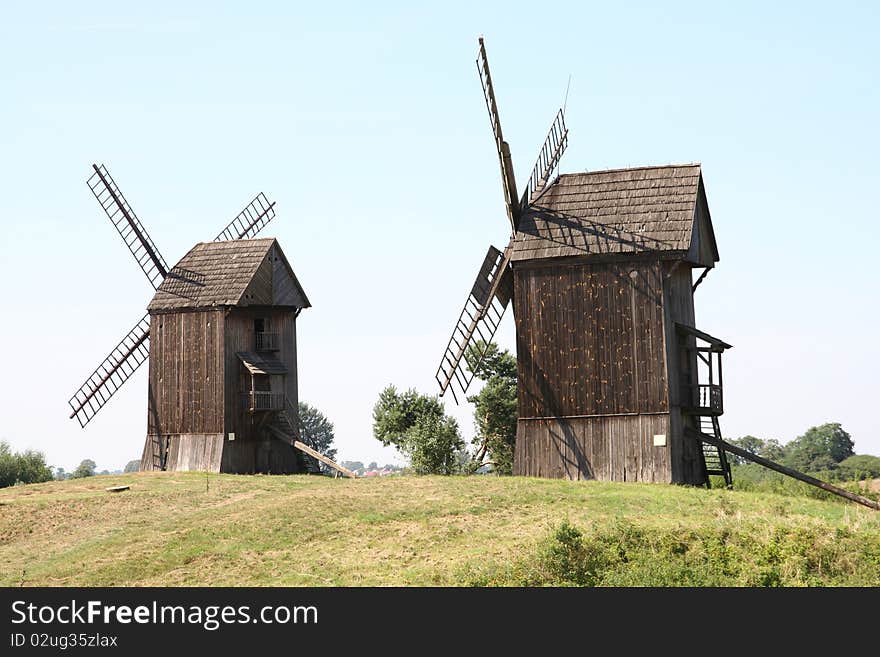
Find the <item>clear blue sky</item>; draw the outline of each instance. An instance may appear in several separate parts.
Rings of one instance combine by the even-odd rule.
[[[572,75],[567,117],[571,139],[563,171],[701,161],[722,261],[697,292],[697,326],[736,345],[726,359],[724,434],[792,439],[817,422],[838,421],[855,437],[857,451],[880,453],[877,258],[880,234],[876,197],[880,182],[878,9],[874,3],[552,3],[439,3],[433,8],[371,3],[111,3],[7,3],[0,17],[0,190],[3,375],[0,379],[0,439],[45,451],[51,463],[70,469],[86,457],[111,470],[140,455],[146,426],[146,367],[142,368],[84,431],[68,418],[67,398],[143,312],[151,289],[85,185],[91,162],[105,162],[167,260],[174,262],[197,241],[210,239],[260,189],[277,201],[279,215],[264,234],[278,237],[313,303],[299,321],[301,397],[324,411],[335,424],[341,459],[392,460],[371,435],[371,406],[386,383],[436,392],[432,374],[488,243],[504,246],[508,236],[497,163],[474,62],[477,35],[485,34],[505,131],[521,186]],[[468,435],[473,433],[469,407],[449,403]],[[501,342],[513,348],[513,322],[507,316]]]

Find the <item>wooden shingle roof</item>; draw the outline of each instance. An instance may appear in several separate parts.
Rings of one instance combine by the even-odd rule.
[[[669,257],[687,257],[711,266],[719,258],[703,189],[700,164],[690,164],[563,174],[535,200],[521,218],[513,248],[512,261],[573,256],[657,252]],[[703,249],[698,248],[694,235],[702,237]]]
[[[274,238],[198,243],[174,266],[157,290],[147,309],[152,312],[221,306],[260,305],[290,305],[302,308],[310,305],[287,260]]]

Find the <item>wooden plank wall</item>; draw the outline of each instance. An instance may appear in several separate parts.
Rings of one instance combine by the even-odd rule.
[[[515,473],[529,475],[574,478],[595,478],[611,480],[670,481],[669,446],[653,446],[653,435],[668,433],[668,395],[664,325],[662,269],[659,260],[633,259],[602,263],[545,261],[536,266],[518,266],[515,271],[515,302],[519,383],[519,413]]]
[[[669,364],[670,434],[671,457],[673,482],[700,485],[705,483],[700,445],[695,441],[684,436],[682,428],[686,425],[696,428],[693,418],[684,415],[680,412],[682,371],[688,369],[688,363],[684,360],[687,356],[679,350],[675,322],[693,327],[695,323],[694,298],[691,267],[683,262],[675,268],[672,263],[665,264],[664,287],[664,301],[665,347]],[[691,355],[690,370],[696,373],[696,355]]]
[[[258,423],[262,416],[250,414],[244,405],[241,391],[250,387],[250,379],[235,353],[255,350],[254,319],[261,318],[265,320],[267,331],[278,333],[281,349],[273,354],[286,365],[288,372],[285,378],[285,392],[295,407],[298,401],[295,312],[275,307],[230,308],[226,316],[225,353],[225,384],[226,388],[225,411],[225,432],[235,432],[235,441],[227,440],[223,458],[222,471],[242,473],[253,472],[296,472],[297,457],[292,447],[265,435]]]
[[[222,433],[215,434],[179,434],[171,437],[165,469],[173,471],[199,471],[220,472],[221,458],[224,446]]]
[[[669,416],[664,413],[654,414],[584,418],[563,418],[556,420],[525,420],[518,422],[514,469],[514,474],[539,477],[614,481],[671,482],[670,453],[667,447],[654,445],[654,436],[669,434]]]
[[[223,398],[223,345],[224,317],[222,311],[189,311],[151,315],[150,342],[148,412],[148,434],[211,434],[223,432],[224,413]]]
[[[636,261],[621,263],[558,265],[515,270],[515,314],[520,387],[519,414],[521,418],[664,412],[668,410],[663,323],[661,271],[659,262]]]
[[[288,264],[277,243],[270,253],[273,269],[273,298],[272,303],[277,306],[293,306],[301,308],[308,304],[297,283],[288,270]]]

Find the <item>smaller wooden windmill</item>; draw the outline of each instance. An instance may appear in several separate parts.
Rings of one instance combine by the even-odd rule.
[[[499,160],[511,240],[503,251],[490,245],[435,374],[441,392],[466,392],[508,305],[513,304],[518,370],[518,416],[513,474],[574,479],[709,484],[711,475],[720,475],[729,486],[731,477],[726,451],[876,509],[876,503],[746,452],[722,439],[718,418],[723,412],[721,354],[732,346],[695,327],[694,292],[719,260],[719,256],[699,163],[562,174],[550,181],[569,140],[562,109],[557,113],[522,195],[518,195],[509,146],[504,139],[484,43],[480,38],[477,65]]]
[[[348,474],[345,470],[298,440],[296,319],[309,302],[277,240],[254,238],[275,215],[274,205],[260,192],[211,242],[197,244],[171,269],[105,167],[95,165],[87,184],[155,291],[147,312],[122,339],[69,400],[73,417],[84,428],[149,356],[148,428],[141,461],[141,470],[197,470],[238,473],[292,473],[306,468],[317,472],[319,460]]]

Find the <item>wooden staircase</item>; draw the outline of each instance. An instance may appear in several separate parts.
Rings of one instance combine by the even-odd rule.
[[[729,462],[725,450],[720,448],[717,443],[708,442],[701,439],[702,454],[707,486],[710,486],[710,475],[723,476],[727,488],[732,487],[732,476]],[[707,435],[712,437],[718,442],[722,441],[719,422],[717,415],[699,415],[695,416],[699,429],[699,435]]]

